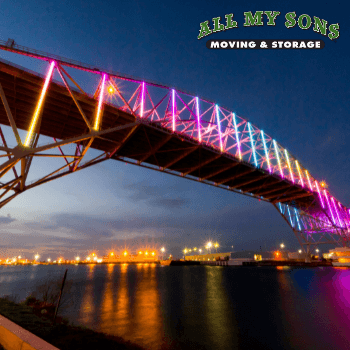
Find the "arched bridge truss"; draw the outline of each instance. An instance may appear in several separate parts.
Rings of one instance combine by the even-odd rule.
[[[16,45],[13,41],[0,42],[1,49],[48,62],[46,76],[31,72],[6,61],[0,61],[0,92],[2,103],[0,107],[0,124],[11,126],[17,143],[16,147],[8,147],[1,128],[0,167],[0,208],[23,192],[50,181],[110,159],[121,161],[201,182],[272,203],[294,232],[301,246],[309,252],[311,248],[323,243],[347,246],[350,238],[350,210],[334,197],[324,183],[320,182],[285,148],[270,136],[248,121],[223,107],[180,90],[113,72],[103,71],[81,63]],[[34,157],[52,157],[63,163],[54,171],[36,180],[28,183],[27,179]],[[84,85],[95,88],[92,92],[85,91],[73,76],[83,74]],[[39,145],[40,134],[52,138],[52,143]],[[90,149],[99,150],[98,156],[88,160],[87,154]],[[27,131],[24,141],[19,136],[19,129]]]

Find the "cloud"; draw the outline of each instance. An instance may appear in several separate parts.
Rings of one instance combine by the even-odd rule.
[[[17,220],[13,218],[12,219],[9,213],[6,217],[2,216],[0,216],[0,223],[4,224],[8,224]]]

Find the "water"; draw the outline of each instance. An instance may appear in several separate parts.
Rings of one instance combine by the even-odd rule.
[[[67,279],[73,282],[71,298],[72,304],[61,313],[75,323],[106,333],[123,337],[148,349],[316,349],[350,349],[350,270],[343,268],[322,267],[316,268],[248,267],[230,267],[196,266],[175,267],[154,265],[91,265],[69,266]],[[67,266],[0,266],[0,295],[16,294],[22,299],[39,284],[49,278],[62,278]]]

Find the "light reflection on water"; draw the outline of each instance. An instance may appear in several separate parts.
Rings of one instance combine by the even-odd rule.
[[[146,349],[312,349],[350,349],[350,269],[332,268],[288,268],[262,267],[258,269],[249,267],[192,266],[180,267],[161,266],[152,264],[126,265],[111,265],[69,265],[68,278],[73,281],[72,306],[60,312],[74,322],[110,334],[120,336],[142,346]],[[0,267],[0,295],[18,294],[21,300],[38,284],[42,283],[49,277],[62,278],[66,266],[46,266]]]

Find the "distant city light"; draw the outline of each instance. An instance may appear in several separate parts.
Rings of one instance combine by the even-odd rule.
[[[40,256],[37,254],[35,256],[35,260],[38,260]]]
[[[283,243],[279,246],[282,248],[286,247],[285,246]]]
[[[46,260],[49,262],[52,260],[49,258]]]
[[[76,261],[79,261],[80,259],[80,257],[78,255],[76,258]]]

